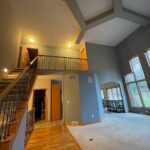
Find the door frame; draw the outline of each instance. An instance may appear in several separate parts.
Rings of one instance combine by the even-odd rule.
[[[37,50],[37,57],[39,53],[39,49],[37,48],[31,48],[27,47],[26,49],[28,54],[29,61],[30,61],[29,50]],[[34,60],[34,59],[33,58],[33,60]],[[31,61],[32,61],[32,60],[31,59]]]
[[[20,68],[21,67],[21,63],[22,51],[23,49],[20,45],[18,55],[17,68]]]
[[[48,103],[47,90],[46,88],[42,88],[40,89],[33,89],[33,104],[34,114],[35,112],[35,91],[41,90],[45,90],[45,119],[44,120],[48,121],[48,112],[49,114],[48,107]],[[35,113],[34,115],[34,120],[35,118]]]
[[[24,55],[23,53],[24,57],[23,55],[24,61],[23,67],[24,66],[25,68],[28,64],[29,65],[30,60],[28,50],[30,49],[34,49],[32,50],[36,49],[38,52],[37,56],[39,53],[39,49],[38,48],[34,48],[27,47],[23,48]]]
[[[61,83],[61,96],[60,94],[61,98],[60,100],[61,102],[61,112],[60,113],[62,114],[59,114],[63,117],[61,119],[63,122],[64,118],[64,109],[63,105],[64,107],[63,102],[63,81],[58,79],[51,79],[51,83],[50,81],[51,85],[50,83],[51,88],[51,92],[50,105],[51,105],[50,108],[50,120],[52,123],[52,81],[60,81]]]

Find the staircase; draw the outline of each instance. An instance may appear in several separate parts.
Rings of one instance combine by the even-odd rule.
[[[8,75],[6,75],[1,79],[0,80],[0,93],[2,93],[5,88],[9,86],[8,85],[14,81],[19,75],[23,70],[24,69],[17,68],[13,69]]]
[[[39,55],[25,68],[24,69],[18,68],[13,69],[9,74],[4,76],[0,81],[0,150],[12,150],[12,145],[14,141],[25,111],[27,107],[28,101],[37,75],[37,71],[42,70],[42,72],[45,71],[64,71],[79,72],[88,70],[87,61],[86,59],[75,58],[63,57],[53,56]],[[25,142],[26,143],[32,132],[33,128],[33,118],[34,112],[32,111],[27,113],[26,129],[26,133]]]
[[[37,65],[37,57],[24,69],[16,68],[12,70],[9,74],[0,79],[0,150],[12,150],[12,146],[13,142],[15,139],[16,134],[22,120],[22,117],[26,109],[28,100],[35,80],[36,79]]]

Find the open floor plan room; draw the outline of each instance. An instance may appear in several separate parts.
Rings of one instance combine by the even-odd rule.
[[[79,144],[81,146],[82,150],[148,150],[150,145],[150,140],[149,142],[150,136],[150,126],[149,128],[150,122],[150,117],[142,115],[130,113],[124,114],[119,114],[111,113],[113,114],[108,114],[102,122],[91,125],[74,127],[70,126],[68,126],[68,128]]]
[[[150,150],[150,0],[0,0],[0,150]]]

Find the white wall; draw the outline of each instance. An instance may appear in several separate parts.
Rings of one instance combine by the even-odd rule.
[[[74,73],[70,74],[65,74],[64,77],[64,111],[65,121],[81,121],[81,109],[80,105],[81,106],[80,102],[79,83],[79,78],[78,74],[73,74]]]
[[[39,75],[36,80],[33,90],[44,89],[46,89],[46,96],[48,100],[48,108],[47,106],[48,110],[48,120],[50,120],[51,112],[51,91],[50,93],[51,89],[51,80],[61,80],[62,82],[62,86],[63,84],[63,76],[61,75],[45,75],[41,76]],[[32,110],[33,106],[33,91],[32,91],[29,101],[28,109],[29,111]]]
[[[61,80],[62,82],[62,91],[63,109],[63,120],[66,121],[80,121],[81,119],[80,101],[79,88],[79,82],[78,75],[76,74],[64,74],[60,75],[42,75],[38,76],[33,89],[47,89],[47,93],[48,103],[48,119],[50,122],[51,110],[51,80]],[[28,105],[28,110],[30,111],[33,107],[33,91],[32,91],[30,99]],[[69,100],[69,105],[68,103]]]
[[[21,34],[19,32],[18,27],[12,12],[10,6],[8,2],[8,0],[0,0],[0,74],[2,74],[2,71],[4,67],[11,68],[15,66],[16,66],[17,62],[18,54],[21,38]]]

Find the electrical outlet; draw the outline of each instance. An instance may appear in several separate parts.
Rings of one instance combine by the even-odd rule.
[[[70,101],[68,99],[67,103],[70,104]]]
[[[93,81],[92,77],[88,77],[88,84],[92,84],[93,82]]]
[[[94,114],[92,114],[92,118],[94,118]]]

